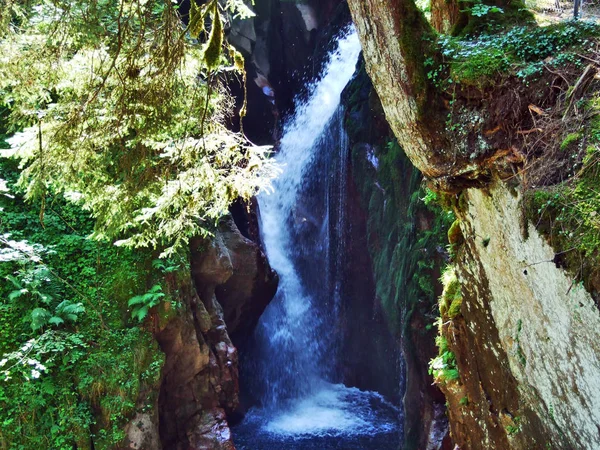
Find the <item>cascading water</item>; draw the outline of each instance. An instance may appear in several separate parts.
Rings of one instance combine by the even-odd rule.
[[[238,450],[295,449],[397,449],[400,440],[399,411],[377,394],[343,386],[341,382],[336,354],[340,338],[336,322],[340,305],[340,268],[343,255],[344,197],[346,180],[348,141],[343,126],[343,110],[340,105],[341,92],[353,75],[360,51],[360,45],[356,32],[352,29],[345,32],[338,41],[338,48],[332,52],[321,78],[310,86],[308,99],[297,102],[295,115],[285,127],[277,158],[283,167],[283,173],[274,183],[274,193],[259,196],[262,238],[272,267],[276,269],[280,277],[278,293],[263,315],[256,332],[256,350],[251,356],[255,393],[261,397],[261,408],[251,410],[241,424],[233,430]]]

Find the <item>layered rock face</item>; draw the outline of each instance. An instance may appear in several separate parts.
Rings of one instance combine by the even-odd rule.
[[[226,416],[235,412],[239,401],[238,358],[237,351],[229,336],[234,333],[241,339],[247,335],[274,294],[277,287],[277,276],[270,268],[263,253],[255,243],[242,236],[231,219],[224,222],[212,240],[192,240],[191,245],[191,277],[179,276],[169,281],[173,294],[179,301],[181,310],[176,317],[158,326],[155,335],[166,357],[159,399],[161,445],[166,449],[215,449],[230,450],[234,448]]]
[[[499,182],[484,190],[470,189],[464,195],[461,224],[464,243],[458,248],[457,265],[463,293],[462,318],[447,324],[444,333],[456,355],[460,374],[460,382],[451,382],[442,386],[450,405],[449,411],[454,435],[461,448],[505,449],[510,448],[570,448],[593,449],[600,447],[600,314],[590,294],[561,268],[555,264],[555,252],[538,233],[533,225],[523,219],[522,200],[518,187]]]

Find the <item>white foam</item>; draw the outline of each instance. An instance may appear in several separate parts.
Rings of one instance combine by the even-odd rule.
[[[312,395],[294,402],[285,409],[280,411],[263,426],[263,430],[269,433],[290,437],[327,436],[338,436],[369,435],[394,430],[397,426],[392,417],[381,417],[380,413],[382,405],[392,415],[398,410],[383,399],[379,394],[347,387],[340,384],[335,385],[323,383],[322,388]]]

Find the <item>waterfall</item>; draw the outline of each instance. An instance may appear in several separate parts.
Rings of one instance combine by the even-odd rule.
[[[398,411],[377,394],[343,386],[337,357],[341,336],[337,319],[340,311],[341,277],[344,254],[345,199],[348,167],[348,138],[344,130],[344,111],[340,104],[341,93],[353,75],[361,48],[356,32],[351,27],[338,40],[338,47],[330,54],[321,78],[309,85],[307,98],[296,101],[295,115],[286,124],[276,157],[283,168],[283,174],[273,182],[273,193],[259,195],[261,235],[270,264],[279,273],[280,281],[277,294],[261,318],[256,331],[256,350],[251,354],[255,393],[261,400],[261,409],[251,412],[237,431],[236,445],[241,449],[283,448],[271,444],[286,442],[285,449],[318,447],[294,447],[285,439],[339,438],[330,444],[319,441],[319,449],[336,448],[340,437],[355,439],[360,436],[360,446],[343,448],[397,448]],[[372,447],[363,440],[396,433],[390,447],[380,441]]]
[[[328,285],[327,254],[329,245],[326,186],[310,186],[308,182],[316,177],[320,182],[331,173],[318,173],[314,171],[318,159],[336,137],[324,130],[332,131],[329,125],[338,110],[341,93],[353,74],[360,51],[360,45],[356,32],[350,32],[339,41],[338,49],[332,53],[322,78],[309,87],[310,94],[307,100],[298,102],[294,118],[285,126],[277,157],[285,172],[274,182],[273,194],[259,196],[262,237],[270,263],[280,276],[278,293],[260,323],[263,344],[269,357],[263,369],[268,385],[263,399],[265,404],[276,405],[286,398],[296,398],[309,393],[331,372],[335,362],[330,353],[332,343],[324,328],[325,305],[315,305],[320,300],[330,303],[321,293],[329,289],[314,289],[316,284],[322,288]],[[312,261],[309,280],[301,275],[300,260],[305,252]],[[300,194],[311,188],[324,196],[309,196],[308,208],[298,201]],[[338,126],[337,135],[344,131]],[[326,217],[318,217],[320,211]],[[339,123],[342,114],[337,114]]]

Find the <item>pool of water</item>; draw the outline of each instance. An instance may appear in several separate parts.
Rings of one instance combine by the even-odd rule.
[[[367,392],[337,384],[325,384],[317,390],[304,398],[291,401],[276,411],[272,411],[256,408],[249,411],[243,422],[232,430],[237,450],[326,450],[330,449],[357,450],[398,450],[401,437],[401,422],[400,411],[377,393]]]

